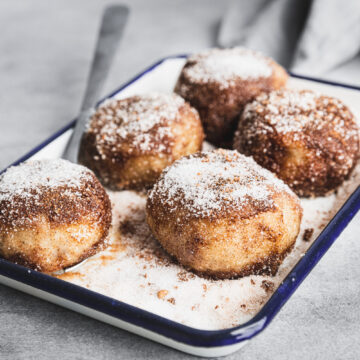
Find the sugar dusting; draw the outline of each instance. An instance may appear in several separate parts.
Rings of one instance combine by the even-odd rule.
[[[53,189],[66,186],[66,188],[73,190],[78,188],[82,185],[84,181],[88,180],[91,174],[89,170],[85,167],[80,165],[74,164],[66,160],[60,159],[51,159],[43,160],[28,161],[18,166],[11,167],[4,173],[0,177],[0,201],[13,201],[15,197],[24,199],[36,197],[36,194],[40,194],[44,189]]]
[[[161,197],[162,203],[170,204],[169,211],[176,211],[177,204],[181,203],[187,210],[190,216],[201,217],[207,217],[217,211],[224,211],[229,208],[239,210],[246,205],[252,203],[258,208],[267,208],[273,205],[273,197],[276,192],[286,191],[293,196],[292,190],[269,171],[261,167],[251,158],[234,151],[219,149],[214,151],[199,153],[178,160],[165,170],[149,195],[150,199],[155,195]]]
[[[243,118],[248,119],[252,119],[258,115],[265,120],[264,123],[254,120],[250,132],[255,132],[262,131],[265,126],[269,125],[275,128],[278,133],[284,133],[297,132],[295,139],[299,138],[306,129],[319,130],[331,123],[335,131],[345,138],[350,138],[355,133],[346,129],[344,119],[352,118],[352,115],[344,104],[338,99],[318,94],[310,90],[305,90],[299,91],[287,89],[272,92],[268,94],[262,94],[251,103],[246,106],[243,114]],[[271,131],[270,127],[265,129]]]
[[[198,328],[211,330],[227,328],[241,324],[249,320],[259,311],[294,265],[310,246],[325,226],[360,182],[360,165],[358,165],[351,177],[336,193],[327,197],[300,200],[304,210],[304,215],[300,232],[294,249],[286,258],[276,276],[251,276],[234,280],[220,280],[214,281],[202,278],[186,270],[181,266],[173,262],[153,238],[145,221],[145,196],[137,193],[128,191],[109,193],[113,204],[113,224],[110,240],[111,244],[109,248],[93,257],[76,269],[59,276],[63,279],[183,324]],[[313,229],[309,239],[303,240],[304,233],[309,234],[309,229]]]
[[[171,141],[173,136],[171,132],[169,124],[178,118],[180,107],[184,105],[184,101],[180,96],[173,94],[157,93],[153,92],[139,96],[134,96],[123,100],[111,99],[104,102],[96,111],[91,120],[88,132],[95,134],[98,152],[104,159],[106,156],[106,149],[110,149],[113,151],[125,141],[129,142],[132,148],[137,148],[144,152],[156,149],[159,151],[166,149],[164,143]]]
[[[228,87],[234,80],[239,78],[244,80],[266,78],[272,76],[272,69],[269,60],[259,53],[251,50],[239,47],[228,49],[211,49],[191,56],[188,60],[192,65],[184,69],[184,72],[189,79],[196,82],[217,82],[223,87]]]

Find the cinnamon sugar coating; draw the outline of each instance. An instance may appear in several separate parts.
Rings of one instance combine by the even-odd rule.
[[[220,149],[209,152],[198,153],[179,160],[165,170],[150,192],[146,205],[147,221],[154,235],[167,252],[174,257],[183,265],[202,275],[218,278],[230,278],[256,274],[275,274],[284,257],[293,247],[299,230],[302,213],[299,199],[283,182],[248,158],[234,151]]]
[[[198,110],[203,125],[207,140],[215,145],[225,147],[231,147],[233,136],[237,126],[238,116],[242,111],[245,105],[263,92],[267,92],[281,88],[286,84],[288,76],[283,68],[272,60],[256,52],[243,48],[234,48],[230,49],[211,49],[189,57],[181,73],[176,86],[175,91]]]
[[[135,96],[120,100],[113,99],[109,100],[99,107],[91,120],[90,125],[82,140],[80,148],[79,161],[93,170],[104,184],[113,189],[142,189],[152,186],[164,168],[180,157],[193,153],[201,149],[204,136],[198,113],[176,94],[170,94],[151,93],[145,95]]]
[[[246,155],[251,156],[261,165],[275,173],[283,180],[300,196],[323,196],[333,191],[347,178],[356,164],[359,154],[359,128],[353,115],[350,111],[340,100],[328,96],[320,95],[308,90],[283,90],[267,94],[263,94],[246,107],[241,117],[234,140],[234,148]]]
[[[52,160],[30,161],[8,169],[0,178],[0,255],[9,260],[46,273],[54,272],[73,265],[94,254],[106,246],[105,240],[107,236],[111,222],[111,206],[109,198],[102,186],[91,171],[82,166],[73,164],[64,160]]]

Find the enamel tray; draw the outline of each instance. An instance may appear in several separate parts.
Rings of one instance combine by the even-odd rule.
[[[260,311],[249,321],[239,326],[223,330],[212,331],[196,329],[173,321],[54,277],[43,274],[9,262],[0,258],[0,283],[67,308],[174,348],[195,355],[209,357],[215,357],[227,355],[239,349],[253,337],[265,329],[286,302],[344,229],[360,208],[360,187],[358,186],[334,217],[320,234],[306,253],[298,262]],[[133,86],[141,82],[141,88],[145,91],[169,91],[175,83],[184,62],[185,56],[172,56],[161,60],[147,69],[110,95],[109,97],[119,94],[126,96],[133,95],[140,87]],[[60,157],[71,134],[74,123],[73,121],[13,164],[17,164],[30,158]],[[336,95],[340,90],[360,104],[360,88],[293,75],[290,79],[303,88],[319,89],[331,95]]]

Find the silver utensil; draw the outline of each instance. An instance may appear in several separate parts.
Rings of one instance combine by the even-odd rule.
[[[128,7],[121,5],[113,5],[106,8],[103,15],[99,34],[88,80],[85,93],[79,115],[76,122],[75,128],[63,154],[63,158],[75,163],[78,161],[78,154],[80,142],[90,117],[94,110],[96,104],[99,99],[100,92],[104,84],[115,55],[117,47],[122,36],[129,12]]]

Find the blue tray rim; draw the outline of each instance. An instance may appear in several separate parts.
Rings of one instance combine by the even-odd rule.
[[[250,339],[266,328],[271,321],[309,273],[319,261],[351,220],[360,209],[360,185],[352,194],[310,247],[306,253],[298,262],[257,315],[247,322],[239,326],[222,330],[201,330],[184,325],[84,288],[39,272],[34,271],[0,258],[0,274],[9,278],[98,311],[188,345],[199,347],[214,347],[232,345],[236,343]],[[75,119],[43,142],[0,172],[0,174],[9,167],[23,162],[75,125]],[[164,57],[146,69],[104,98],[99,103],[123,90],[143,76],[157,67],[167,60],[188,57],[183,54]],[[360,91],[360,87],[289,73],[293,77]]]

